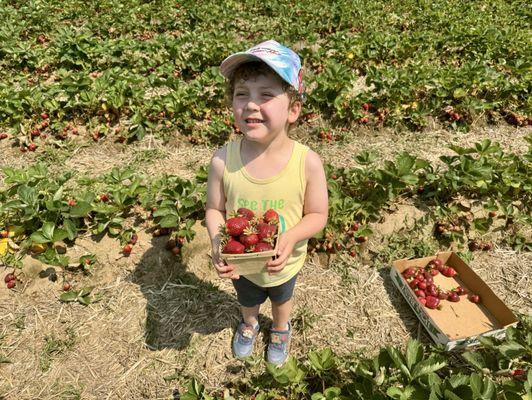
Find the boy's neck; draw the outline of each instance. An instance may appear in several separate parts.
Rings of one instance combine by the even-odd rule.
[[[263,143],[247,140],[244,136],[242,139],[242,143],[244,146],[247,153],[251,155],[257,155],[266,153],[270,153],[277,154],[288,145],[293,141],[285,134],[280,134],[269,142]]]

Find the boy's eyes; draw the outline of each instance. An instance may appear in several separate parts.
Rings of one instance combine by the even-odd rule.
[[[275,97],[273,93],[267,92],[263,92],[262,91],[261,96],[266,97]],[[245,96],[249,93],[243,92],[235,92],[235,96],[242,97],[240,96]]]

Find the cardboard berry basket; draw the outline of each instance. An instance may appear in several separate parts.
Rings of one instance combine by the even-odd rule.
[[[256,253],[232,254],[222,253],[222,248],[220,245],[220,253],[221,257],[227,264],[231,264],[236,266],[234,273],[245,276],[246,275],[256,274],[266,272],[266,263],[272,259],[276,254],[278,249],[280,234],[281,236],[281,228],[279,224],[276,236],[275,246],[273,250]]]
[[[393,261],[390,274],[393,282],[402,294],[431,337],[436,343],[444,345],[446,351],[478,345],[478,336],[493,336],[499,338],[504,337],[506,328],[517,324],[517,319],[510,309],[499,299],[485,282],[454,252],[443,252],[434,256],[416,259],[404,259]],[[479,294],[481,301],[477,305],[469,300],[467,295],[462,295],[459,302],[441,301],[442,309],[429,309],[421,303],[401,273],[408,267],[425,267],[435,258],[442,260],[445,265],[453,267],[457,271],[457,275],[451,278],[446,277],[441,274],[434,276],[434,284],[446,290],[450,290],[458,286],[464,286],[470,293]]]

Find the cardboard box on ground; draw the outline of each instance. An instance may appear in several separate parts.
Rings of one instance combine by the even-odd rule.
[[[500,300],[486,283],[454,252],[443,252],[434,256],[410,260],[406,259],[393,261],[390,273],[393,282],[405,298],[434,341],[440,344],[444,344],[446,350],[469,347],[478,344],[478,336],[487,336],[504,337],[506,328],[517,324],[517,319],[511,310]],[[430,309],[421,304],[401,273],[408,267],[425,267],[436,258],[442,260],[444,264],[453,267],[458,273],[455,277],[449,278],[439,274],[434,277],[434,284],[445,290],[449,290],[461,286],[467,288],[470,293],[479,294],[481,302],[476,304],[468,300],[466,296],[462,296],[459,302],[442,301],[442,309]]]

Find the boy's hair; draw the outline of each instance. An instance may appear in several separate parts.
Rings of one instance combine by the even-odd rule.
[[[246,80],[262,75],[270,75],[274,76],[278,79],[282,86],[283,91],[288,95],[289,101],[289,106],[291,106],[298,101],[304,103],[301,95],[294,87],[284,80],[272,69],[265,63],[260,61],[251,61],[242,64],[237,67],[231,75],[228,81],[226,88],[225,98],[227,106],[231,108],[232,104],[235,86],[237,81],[241,79]],[[289,124],[288,130],[290,130],[297,124],[297,120],[294,124]]]

